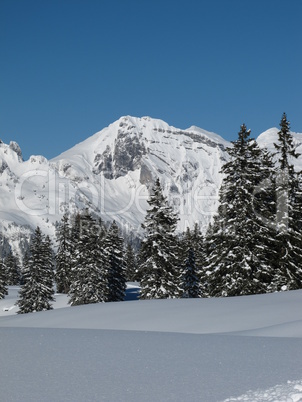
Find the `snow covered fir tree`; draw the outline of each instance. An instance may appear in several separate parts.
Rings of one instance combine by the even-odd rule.
[[[64,213],[56,233],[57,247],[58,245],[56,256],[55,258],[56,262],[56,268],[55,277],[57,289],[58,293],[68,293],[70,289],[71,277],[72,270],[71,272],[72,247],[71,230],[68,213]]]
[[[210,296],[232,296],[261,293],[265,292],[272,278],[274,267],[272,263],[276,258],[275,253],[276,247],[274,230],[263,219],[260,213],[262,209],[266,209],[266,205],[259,206],[255,192],[257,188],[267,177],[269,170],[263,163],[265,159],[256,142],[250,138],[250,131],[242,124],[237,140],[233,142],[233,147],[228,149],[230,161],[225,164],[222,169],[224,177],[220,190],[220,204],[212,226],[208,231],[206,240],[208,248],[205,265],[208,272],[208,292]],[[269,199],[270,204],[274,202],[269,195],[265,196],[266,187],[262,187],[260,200]]]
[[[276,222],[277,262],[270,287],[271,291],[298,289],[302,287],[302,228],[301,224],[302,220],[302,193],[301,172],[296,173],[293,164],[293,160],[299,157],[290,131],[290,124],[284,112],[280,124],[280,130],[278,133],[278,142],[274,144],[276,149],[276,155],[278,159],[276,173],[276,193],[277,201]]]
[[[191,245],[187,245],[184,255],[186,256],[185,261],[182,267],[181,285],[182,293],[182,297],[187,298],[196,298],[200,297],[200,282],[197,270],[195,253],[193,248]]]
[[[117,225],[114,221],[107,231],[102,221],[93,218],[90,212],[87,210],[75,216],[70,229],[68,229],[67,216],[63,217],[61,227],[58,231],[58,236],[59,246],[57,256],[57,264],[59,261],[59,274],[57,271],[56,278],[62,283],[68,284],[69,289],[68,293],[70,298],[69,301],[71,305],[89,304],[93,303],[113,301],[123,301],[125,297],[126,282],[124,256],[124,242]],[[65,256],[65,251],[66,247],[70,254],[69,263]],[[69,239],[68,233],[73,233],[69,242],[66,238]]]
[[[19,264],[18,258],[14,255],[12,251],[10,250],[4,260],[4,264],[6,268],[6,281],[8,285],[19,285],[21,281],[21,270]]]
[[[127,281],[135,281],[136,279],[136,275],[138,267],[137,266],[137,257],[131,242],[128,242],[125,253],[125,273]]]
[[[39,227],[37,227],[31,242],[30,245],[29,255],[26,259],[23,271],[24,283],[21,287],[19,294],[19,300],[16,302],[19,307],[19,314],[53,309],[51,304],[54,300],[53,275],[52,250],[49,238],[45,237],[42,233]]]
[[[111,302],[114,301],[123,301],[125,297],[126,283],[126,272],[124,260],[124,239],[120,236],[119,229],[115,221],[114,220],[110,227],[104,240],[104,257],[105,279],[105,301]]]
[[[8,293],[7,284],[7,276],[6,267],[3,261],[0,260],[0,299],[4,298]]]
[[[188,298],[204,297],[203,257],[204,247],[203,237],[199,229],[198,224],[195,224],[193,231],[188,227],[185,233],[181,235],[178,241],[178,249],[177,258],[180,274],[180,279],[181,297]]]
[[[162,191],[159,178],[157,179],[151,193],[148,202],[151,208],[147,211],[143,227],[145,231],[145,236],[142,242],[139,259],[140,258],[139,271],[141,290],[140,299],[164,298],[173,298],[180,297],[181,293],[180,282],[180,276],[181,272],[177,268],[177,243],[175,235],[175,231],[177,223],[177,217],[170,206]]]
[[[98,235],[99,231],[95,221],[88,210],[87,210],[78,216],[75,222],[78,232],[74,239],[72,259],[71,265],[72,264],[70,281],[69,296],[70,296],[69,303],[74,306],[75,305],[97,303],[105,300],[106,289],[104,287],[104,269],[101,245],[98,243],[99,239]]]

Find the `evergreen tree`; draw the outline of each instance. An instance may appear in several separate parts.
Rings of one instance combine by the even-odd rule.
[[[6,238],[1,232],[0,235],[0,254],[4,259],[9,253],[11,248],[9,243],[8,238]]]
[[[7,278],[7,272],[6,267],[2,259],[0,259],[0,299],[5,298],[5,294],[6,296],[8,294],[6,278]]]
[[[132,246],[130,242],[129,242],[126,249],[125,256],[125,264],[126,280],[129,281],[135,281],[136,279],[136,272],[138,268],[136,255]]]
[[[19,285],[21,281],[21,273],[18,261],[18,258],[13,254],[11,250],[10,250],[7,256],[5,257],[4,262],[5,265],[7,270],[7,284],[10,285]]]
[[[277,151],[277,155],[279,156],[278,162],[279,160],[280,170],[290,174],[294,173],[294,167],[291,161],[293,158],[296,159],[301,155],[296,152],[296,148],[294,144],[293,138],[290,132],[290,123],[287,119],[286,113],[283,113],[280,124],[280,129],[278,133],[278,143],[273,143]]]
[[[81,236],[81,229],[82,223],[83,213],[78,212],[70,216],[70,272],[68,276],[69,280],[69,288],[68,293],[69,295],[71,283],[77,278],[73,278],[73,275],[75,275],[77,270],[77,266],[78,248]]]
[[[70,288],[69,292],[70,298],[69,302],[72,306],[77,305],[95,303],[104,301],[104,287],[102,275],[102,268],[98,253],[97,252],[98,246],[97,242],[98,236],[98,226],[87,209],[77,221],[78,229],[81,228],[77,233],[78,238],[76,243],[76,247],[73,252],[74,254],[74,259],[72,265],[72,271]]]
[[[183,297],[188,298],[196,298],[200,297],[199,286],[199,279],[197,273],[196,274],[195,255],[193,249],[189,249],[188,253],[188,257],[186,261],[183,277],[183,282],[182,286],[183,290]]]
[[[139,267],[141,279],[141,299],[164,298],[174,298],[181,296],[181,290],[179,286],[180,276],[181,273],[177,270],[177,244],[174,232],[176,228],[177,220],[176,214],[172,210],[162,192],[159,179],[157,179],[150,196],[148,202],[151,208],[147,212],[143,226],[145,230],[145,237],[142,243],[140,254],[140,267]]]
[[[50,259],[50,242],[42,233],[39,227],[37,227],[30,245],[30,253],[25,265],[23,274],[25,283],[21,288],[19,294],[19,299],[17,302],[19,309],[18,313],[27,313],[36,311],[40,311],[52,309],[50,302],[54,301],[53,276]]]
[[[126,275],[123,257],[124,248],[123,239],[119,233],[119,228],[114,220],[110,227],[106,237],[104,241],[106,271],[106,283],[107,287],[106,296],[106,301],[110,302],[117,301],[123,301],[125,297],[126,283]]]
[[[266,285],[262,281],[269,281],[272,269],[270,253],[263,246],[268,243],[274,245],[274,235],[272,230],[257,212],[255,190],[264,178],[262,153],[255,141],[249,138],[250,132],[243,124],[238,135],[238,140],[233,142],[233,147],[227,149],[231,160],[225,164],[222,169],[224,176],[219,195],[220,199],[220,205],[216,216],[206,239],[208,251],[207,259],[205,263],[209,280],[209,292],[211,296],[233,296],[237,295],[261,293],[266,291]],[[263,198],[265,191],[264,187],[261,197]]]
[[[276,218],[276,167],[271,154],[265,147],[261,152],[259,156],[260,166],[261,170],[259,176],[261,179],[256,185],[254,191],[254,209],[256,213],[266,225],[275,230]]]
[[[180,263],[180,268],[182,273],[181,280],[181,286],[183,293],[183,297],[207,297],[207,276],[204,267],[205,250],[204,243],[204,239],[199,227],[198,223],[195,223],[194,228],[192,231],[188,228],[181,238],[179,244],[179,255],[178,259]],[[190,285],[193,288],[190,290]]]
[[[71,278],[72,258],[72,250],[71,231],[69,223],[69,217],[67,213],[65,213],[62,218],[61,222],[57,231],[56,235],[58,246],[56,257],[56,272],[55,276],[57,288],[58,293],[68,293],[70,289]]]
[[[28,249],[26,250],[24,255],[22,264],[21,269],[21,279],[20,284],[21,286],[25,284],[25,280],[26,272],[28,271],[29,263],[30,253],[29,249],[30,245],[30,243],[29,241]]]
[[[295,149],[293,138],[290,132],[290,124],[284,112],[280,124],[280,130],[278,133],[278,143],[274,144],[277,152],[279,165],[277,171],[276,183],[277,207],[277,255],[275,271],[271,286],[271,291],[298,289],[302,287],[302,246],[301,223],[302,217],[301,213],[302,207],[302,196],[300,175],[295,172],[292,161],[299,157]]]
[[[44,279],[45,286],[48,290],[48,294],[49,300],[53,300],[54,290],[54,266],[55,256],[53,250],[52,243],[49,236],[47,235],[42,243],[42,252],[44,260],[44,272],[46,273]]]
[[[192,246],[191,246],[194,252],[195,258],[196,271],[199,279],[199,297],[208,297],[208,280],[206,271],[205,266],[205,255],[206,249],[204,236],[202,234],[198,223],[195,222],[194,229],[191,233]]]
[[[71,224],[70,233],[71,233],[70,237],[71,241],[70,245],[71,249],[70,251],[71,255],[71,259],[72,269],[76,263],[76,259],[75,257],[77,253],[76,253],[81,236],[82,228],[83,213],[78,212],[72,216],[70,220]]]

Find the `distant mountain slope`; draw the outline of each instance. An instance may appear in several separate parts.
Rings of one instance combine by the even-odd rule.
[[[218,135],[193,126],[185,130],[178,129],[160,120],[147,117],[138,118],[125,116],[50,161],[42,156],[31,156],[28,161],[23,161],[19,145],[13,142],[8,145],[0,142],[0,227],[4,236],[10,239],[12,245],[17,249],[21,238],[26,238],[36,225],[40,225],[43,231],[52,236],[54,235],[56,222],[60,220],[65,209],[73,211],[87,207],[106,221],[116,220],[125,229],[139,235],[148,204],[149,189],[156,177],[160,178],[165,194],[180,216],[178,230],[183,231],[187,226],[199,222],[204,231],[218,207],[218,193],[222,178],[220,172],[222,166],[228,158],[226,147],[232,145]],[[258,140],[261,146],[266,146],[272,150],[278,129],[270,129],[259,136]],[[294,134],[298,147],[298,152],[302,153],[302,134]],[[302,159],[295,164],[302,170]]]

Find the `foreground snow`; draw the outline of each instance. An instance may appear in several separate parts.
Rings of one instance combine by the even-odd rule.
[[[53,311],[21,315],[16,315],[13,306],[18,289],[11,287],[9,296],[0,302],[0,336],[1,354],[0,377],[0,400],[15,401],[191,401],[213,402],[218,401],[302,401],[302,291],[296,291],[264,295],[216,299],[132,301],[72,307],[67,307],[67,296],[58,295]],[[133,299],[137,290],[133,283],[128,289],[128,299]]]
[[[264,391],[248,392],[248,393],[237,398],[229,398],[225,400],[225,402],[240,401],[247,401],[251,402],[256,401],[261,401],[265,402],[266,401],[295,402],[302,401],[302,381],[288,381],[288,383],[283,385],[278,385],[274,387]]]

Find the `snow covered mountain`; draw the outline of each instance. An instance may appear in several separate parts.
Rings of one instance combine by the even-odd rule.
[[[178,212],[180,217],[177,230],[181,231],[197,222],[205,229],[217,209],[218,201],[218,192],[222,177],[219,173],[228,156],[225,148],[231,144],[218,135],[193,126],[185,130],[175,128],[162,121],[148,117],[138,118],[125,116],[91,137],[55,158],[49,161],[42,156],[31,156],[28,161],[23,161],[20,147],[13,141],[9,145],[0,142],[0,227],[4,236],[9,238],[16,251],[21,238],[26,238],[32,229],[39,225],[44,232],[54,236],[56,222],[60,220],[66,208],[73,211],[87,207],[106,221],[116,220],[126,230],[138,236],[148,203],[149,189],[156,177],[160,178],[165,194]],[[260,135],[258,143],[272,149],[278,129],[272,129]],[[294,134],[298,147],[298,152],[302,150],[302,134]],[[302,161],[298,164],[302,168]]]
[[[139,230],[147,207],[148,189],[159,175],[165,193],[175,207],[180,213],[181,218],[178,229],[183,230],[186,224],[192,225],[195,221],[199,221],[202,225],[207,225],[210,217],[217,207],[217,191],[221,180],[219,172],[227,157],[225,149],[229,144],[220,137],[195,127],[185,130],[180,130],[170,126],[165,122],[147,117],[141,118],[123,117],[110,126],[52,160],[51,165],[59,174],[67,179],[77,183],[96,211],[101,213],[107,219],[115,219],[133,230]]]

